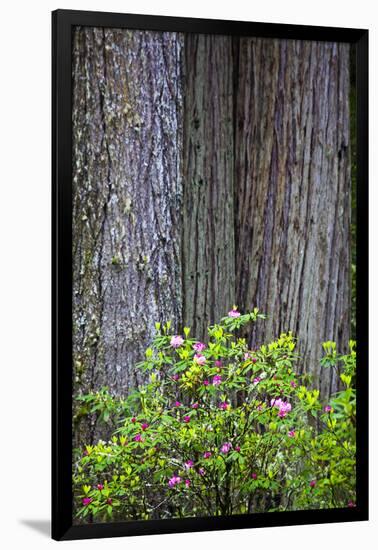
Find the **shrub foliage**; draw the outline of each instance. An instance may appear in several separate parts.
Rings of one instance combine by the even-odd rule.
[[[321,403],[318,391],[307,377],[299,375],[300,359],[296,352],[296,341],[291,333],[281,334],[277,340],[253,350],[248,349],[245,340],[238,337],[238,328],[264,317],[258,310],[241,315],[235,306],[219,323],[208,328],[208,341],[205,345],[191,336],[189,328],[184,328],[182,335],[172,334],[170,322],[163,326],[156,324],[156,336],[145,354],[145,361],[135,366],[145,371],[147,382],[125,398],[111,396],[107,388],[78,397],[77,419],[90,413],[103,428],[107,439],[75,450],[73,479],[76,514],[80,521],[105,521],[222,515],[305,509],[355,506],[355,343],[351,340],[349,355],[339,355],[333,342],[325,342],[322,368],[334,368],[343,389],[325,403]]]

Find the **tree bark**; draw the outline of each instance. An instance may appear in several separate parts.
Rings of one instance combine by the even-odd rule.
[[[177,326],[182,318],[181,232],[182,175],[182,115],[181,68],[182,36],[174,33],[91,28],[76,28],[74,34],[73,69],[73,350],[76,393],[108,386],[112,393],[124,395],[141,380],[135,364],[144,358],[144,352],[154,333],[154,322],[170,320]]]
[[[183,312],[185,324],[191,327],[197,338],[206,340],[208,326],[227,314],[235,299],[234,211],[233,201],[234,187],[232,41],[231,37],[189,34],[185,38],[185,59],[184,144],[184,162],[183,240],[182,253],[183,287]]]
[[[324,396],[337,388],[331,371],[320,371],[321,342],[333,338],[343,350],[349,337],[350,271],[349,45],[341,44],[228,37],[111,29],[77,28],[74,33],[73,86],[73,349],[76,392],[108,386],[114,394],[125,394],[142,379],[134,365],[141,360],[154,332],[154,322],[172,320],[178,331],[185,322],[198,339],[206,339],[206,328],[227,313],[234,302],[244,311],[256,306],[270,317],[264,325],[257,324],[248,338],[251,347],[277,336],[280,332],[291,330],[299,338],[302,370],[313,374]]]
[[[269,316],[264,326],[256,324],[250,337],[252,347],[291,329],[298,338],[302,371],[310,372],[324,397],[337,388],[332,370],[322,370],[319,364],[323,340],[335,340],[341,350],[345,350],[350,331],[350,179],[349,136],[349,46],[344,44],[281,40],[241,38],[237,45],[235,157],[236,180],[235,197],[237,217],[236,222],[236,259],[237,303],[243,309],[258,307]]]

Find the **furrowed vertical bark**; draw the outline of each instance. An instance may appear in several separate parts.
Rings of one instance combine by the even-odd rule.
[[[298,337],[303,369],[314,376],[314,381],[324,397],[337,388],[331,370],[322,370],[319,364],[322,341],[334,339],[341,350],[345,350],[350,330],[350,166],[349,143],[349,46],[345,44],[242,38],[238,42],[238,76],[236,86],[236,135],[235,140],[236,184],[236,258],[237,304],[244,309],[258,307],[270,316],[264,325],[256,324],[249,341],[252,346],[290,330]]]
[[[144,357],[144,351],[153,336],[155,321],[172,320],[175,325],[181,323],[182,311],[181,269],[182,131],[181,55],[183,37],[177,34],[116,29],[78,28],[74,32],[73,81],[73,350],[75,367],[76,394],[82,387],[85,392],[107,385],[114,394],[125,394],[140,381],[140,374],[134,365]]]
[[[202,339],[206,339],[206,327],[224,316],[234,301],[235,278],[234,233],[234,208],[233,203],[234,185],[233,129],[232,41],[230,37],[187,34],[185,38],[185,81],[183,162],[184,174],[183,228],[182,262],[183,276],[183,311],[185,324],[193,328],[193,334]]]
[[[152,336],[154,321],[172,319],[178,329],[184,321],[198,338],[206,339],[206,327],[224,315],[235,301],[242,310],[257,306],[270,316],[265,325],[256,325],[250,338],[251,346],[277,336],[280,331],[292,330],[299,338],[304,370],[319,378],[323,396],[335,388],[331,371],[320,372],[321,341],[334,338],[342,350],[349,336],[349,227],[350,223],[349,94],[348,45],[228,37],[147,32],[107,29],[77,28],[74,35],[73,79],[74,83],[73,108],[74,139],[73,178],[74,351],[76,391],[109,386],[112,392],[126,394],[141,377],[135,368]]]

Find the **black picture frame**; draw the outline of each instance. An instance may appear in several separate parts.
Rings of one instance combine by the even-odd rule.
[[[52,537],[56,540],[63,540],[196,531],[357,521],[368,520],[368,255],[368,31],[361,29],[322,27],[154,16],[63,10],[52,12]],[[201,518],[140,521],[72,526],[72,485],[71,481],[72,457],[72,280],[71,265],[72,183],[71,179],[72,153],[71,80],[72,28],[77,25],[88,26],[204,33],[345,42],[355,45],[356,60],[357,114],[357,338],[358,345],[357,378],[357,500],[355,508],[312,510]]]

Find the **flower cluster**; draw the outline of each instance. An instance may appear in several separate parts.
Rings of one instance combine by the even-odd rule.
[[[183,345],[184,341],[184,340],[180,335],[176,335],[172,337],[170,341],[170,344],[173,348],[177,348]]]
[[[199,352],[203,351],[206,347],[207,346],[203,343],[201,342],[197,342],[193,345],[193,349],[198,352]]]
[[[177,476],[175,475],[169,479],[168,483],[169,487],[173,487],[178,484],[181,483],[182,480],[180,476]]]
[[[204,365],[206,362],[206,357],[203,355],[199,353],[197,353],[196,355],[195,353],[193,360],[196,364],[200,365]]]
[[[279,398],[275,398],[271,400],[271,407],[275,407],[279,409],[278,412],[278,416],[282,418],[283,417],[284,417],[291,411],[292,407],[290,403],[286,402]]]
[[[224,454],[226,454],[231,450],[232,446],[233,445],[229,442],[223,443],[220,449],[220,452]]]
[[[235,306],[233,306],[232,311],[231,309],[228,313],[228,316],[234,318],[239,317],[241,315],[239,311],[237,311],[237,307]]]

